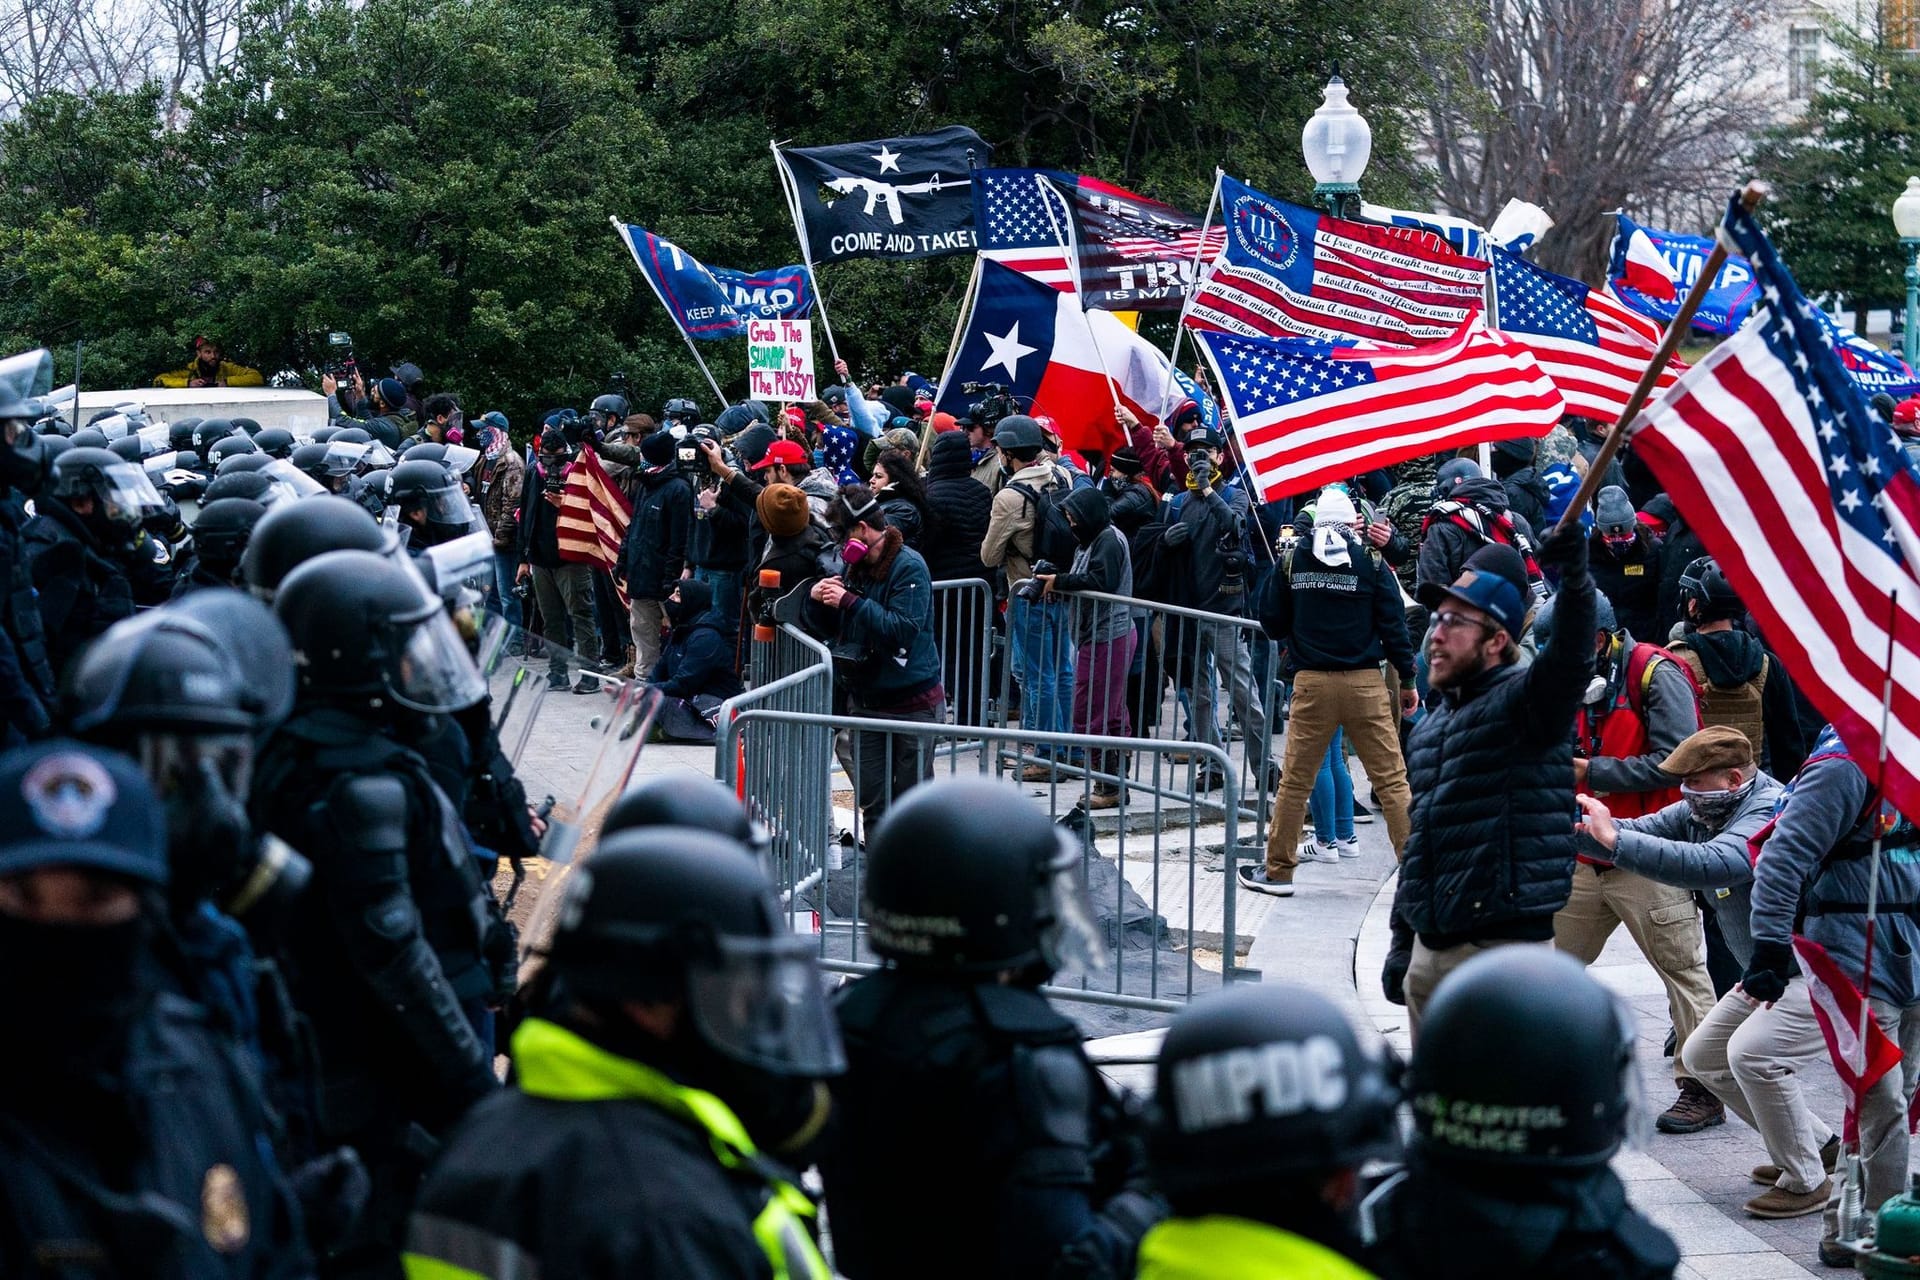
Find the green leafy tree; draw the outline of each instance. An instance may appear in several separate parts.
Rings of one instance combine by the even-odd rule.
[[[1755,172],[1773,185],[1768,228],[1799,283],[1810,293],[1836,295],[1856,311],[1855,328],[1864,333],[1864,310],[1904,296],[1903,262],[1888,211],[1909,175],[1920,171],[1920,61],[1881,30],[1866,38],[1837,26],[1828,33],[1840,56],[1822,64],[1820,80],[1801,119],[1767,133],[1751,156]]]

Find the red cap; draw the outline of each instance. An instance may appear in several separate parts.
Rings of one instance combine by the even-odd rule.
[[[758,472],[775,465],[784,465],[807,464],[810,460],[807,451],[798,443],[790,440],[780,439],[773,442],[764,456],[749,468],[752,472]]]
[[[1895,423],[1904,424],[1911,424],[1920,419],[1920,397],[1906,399],[1895,408],[1893,419]]]
[[[954,415],[944,412],[937,412],[932,415],[932,423],[937,434],[958,429],[958,425]]]
[[[794,429],[804,431],[807,426],[807,419],[805,411],[799,405],[789,405],[782,411],[788,422]]]

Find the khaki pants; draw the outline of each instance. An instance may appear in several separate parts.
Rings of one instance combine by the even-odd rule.
[[[635,679],[649,680],[663,648],[663,630],[665,618],[662,600],[634,598],[630,602],[630,627],[635,648]]]
[[[1907,1115],[1920,1073],[1920,1004],[1903,1006],[1874,996],[1869,1002],[1879,1026],[1902,1051],[1902,1067],[1890,1071],[1865,1093],[1859,1112],[1859,1139],[1864,1168],[1863,1206],[1870,1215],[1892,1197],[1908,1190],[1910,1138]],[[1837,1209],[1830,1204],[1826,1221],[1830,1235],[1837,1222]]]
[[[1664,885],[1621,868],[1599,868],[1584,862],[1575,865],[1570,900],[1554,917],[1554,946],[1590,966],[1618,926],[1624,924],[1640,951],[1658,973],[1667,992],[1670,1015],[1676,1034],[1675,1079],[1689,1079],[1681,1050],[1716,1001],[1705,965],[1704,939],[1691,891]]]
[[[1401,856],[1410,828],[1410,793],[1397,730],[1397,715],[1384,675],[1376,668],[1352,671],[1300,671],[1295,678],[1287,726],[1283,772],[1269,830],[1266,860],[1268,878],[1291,881],[1298,862],[1297,850],[1315,778],[1336,730],[1344,729],[1367,774],[1376,801],[1382,809],[1396,859]]]
[[[1436,951],[1429,948],[1416,937],[1403,987],[1408,1012],[1410,1033],[1417,1038],[1423,1012],[1443,978],[1476,955],[1500,946],[1521,945],[1544,946],[1548,943],[1513,940],[1492,940],[1466,943]]]
[[[1796,977],[1772,1006],[1760,1006],[1736,989],[1723,996],[1688,1038],[1680,1054],[1687,1074],[1704,1086],[1762,1137],[1770,1162],[1783,1171],[1776,1185],[1796,1194],[1805,1194],[1820,1186],[1827,1176],[1820,1160],[1819,1150],[1832,1136],[1832,1130],[1807,1107],[1798,1078],[1801,1072],[1818,1069],[1829,1061],[1824,1039],[1814,1016],[1806,982]]]

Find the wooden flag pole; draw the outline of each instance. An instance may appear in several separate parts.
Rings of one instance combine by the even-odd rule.
[[[1692,319],[1730,253],[1725,237],[1716,233],[1715,244],[1661,342],[1600,449],[1575,496],[1566,509],[1557,528],[1579,519],[1602,485],[1604,475],[1625,439],[1630,424],[1636,419],[1650,397],[1654,386],[1684,338]],[[1765,198],[1768,188],[1758,180],[1747,183],[1738,199],[1750,214]]]

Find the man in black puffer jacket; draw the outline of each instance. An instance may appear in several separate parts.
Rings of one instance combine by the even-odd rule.
[[[923,549],[934,581],[976,578],[990,580],[992,576],[979,555],[991,515],[992,493],[972,475],[971,449],[965,432],[951,431],[939,433],[932,442],[925,487],[928,509],[940,513],[939,533]]]
[[[1577,521],[1557,528],[1541,545],[1540,557],[1560,571],[1553,638],[1530,666],[1520,663],[1517,643],[1529,606],[1526,568],[1514,548],[1492,544],[1474,552],[1454,584],[1427,597],[1436,613],[1427,644],[1431,684],[1441,698],[1408,741],[1412,821],[1395,902],[1396,940],[1382,977],[1390,999],[1404,993],[1413,1029],[1440,979],[1477,952],[1503,943],[1551,942],[1554,914],[1569,898],[1576,852],[1572,724],[1591,674],[1596,605],[1584,532]]]

